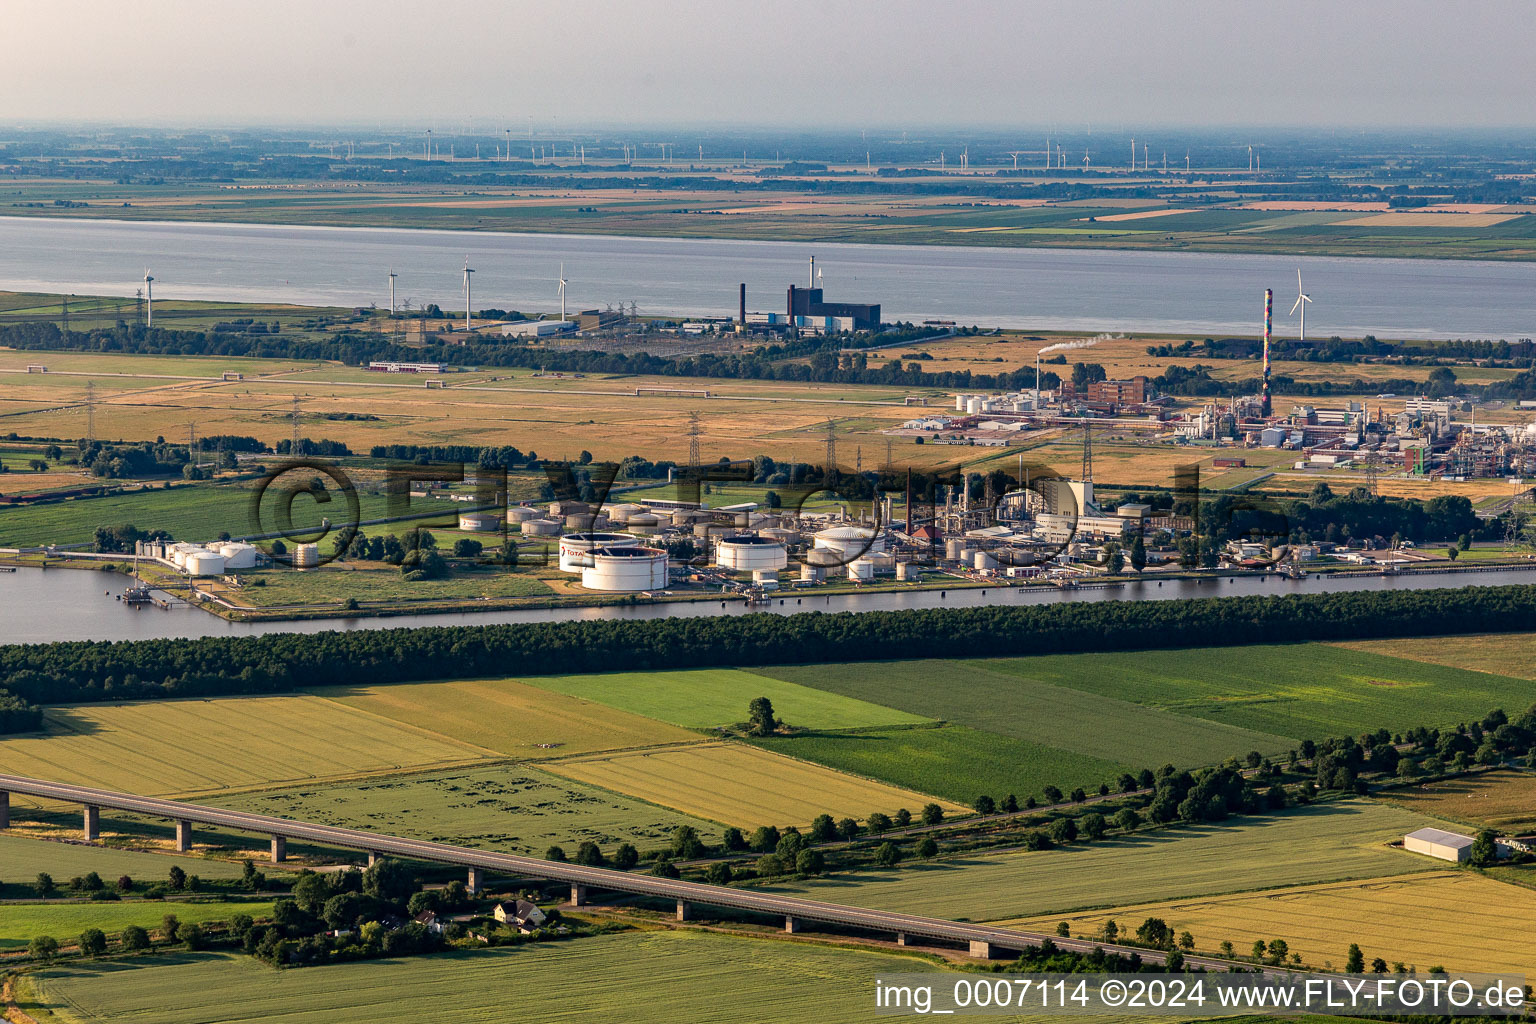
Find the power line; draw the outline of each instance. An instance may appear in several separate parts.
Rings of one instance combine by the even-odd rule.
[[[695,410],[690,412],[687,432],[689,447],[689,465],[693,467],[701,466],[700,437],[700,417],[698,412]]]

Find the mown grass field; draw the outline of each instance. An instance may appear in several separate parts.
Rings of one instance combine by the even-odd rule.
[[[1374,957],[1415,966],[1420,973],[1437,964],[1452,972],[1506,972],[1526,975],[1536,968],[1536,939],[1528,925],[1536,911],[1536,892],[1468,872],[1435,871],[1418,874],[1281,889],[1267,892],[1119,907],[1107,912],[1031,919],[1035,927],[1053,927],[1060,920],[1069,921],[1073,934],[1099,934],[1106,919],[1114,919],[1122,929],[1131,929],[1148,917],[1162,917],[1173,929],[1192,932],[1199,950],[1214,953],[1224,940],[1246,955],[1257,940],[1281,939],[1310,966],[1343,970],[1350,943],[1358,943],[1368,961]]]
[[[1119,773],[1140,766],[1112,761],[963,726],[951,725],[940,728],[887,728],[756,739],[751,741],[767,749],[815,762],[837,770],[940,796],[967,806],[982,794],[998,800],[1013,792],[1021,801],[1050,785],[1068,788],[1113,783]]]
[[[138,925],[152,931],[160,927],[164,914],[175,914],[183,924],[226,920],[239,912],[255,918],[271,916],[272,902],[195,902],[148,900],[126,900],[117,902],[96,902],[7,904],[0,912],[0,951],[24,947],[34,936],[47,935],[56,938],[63,945],[74,944],[86,928],[99,928],[111,939],[129,925]]]
[[[697,735],[683,728],[589,700],[512,680],[498,679],[339,687],[316,691],[316,695],[365,713],[524,760],[697,740]]]
[[[20,1004],[39,1022],[77,1024],[122,1020],[151,1020],[158,1024],[252,1024],[277,1020],[297,1024],[472,1024],[514,1016],[513,1004],[532,1000],[542,1021],[622,1020],[639,1024],[706,1024],[775,1019],[790,1009],[797,1021],[839,1024],[867,1017],[873,980],[891,972],[914,973],[936,970],[930,962],[907,957],[789,942],[725,937],[687,931],[633,933],[554,943],[335,965],[324,969],[273,971],[251,958],[232,954],[206,953],[73,964],[26,976]]]
[[[550,770],[574,779],[722,823],[745,828],[761,825],[805,825],[821,813],[862,819],[875,810],[890,814],[903,806],[916,812],[932,798],[921,793],[843,774],[742,743],[726,742],[567,759],[547,765]]]
[[[851,698],[830,691],[834,688],[784,681],[786,673],[776,669],[769,675],[731,669],[630,672],[521,678],[528,685],[594,701],[681,726],[702,729],[739,724],[748,720],[748,703],[758,696],[770,698],[777,716],[791,726],[814,729],[837,729],[921,723],[926,719],[885,705],[890,701]]]
[[[1536,829],[1536,775],[1513,772],[1497,772],[1488,774],[1453,779],[1386,791],[1380,794],[1380,798],[1413,811],[1464,823],[1473,827],[1485,827],[1516,834],[1526,833]]]
[[[1358,800],[1290,810],[1262,818],[1233,819],[1220,824],[1180,827],[1038,852],[965,857],[910,863],[897,870],[867,872],[778,886],[774,889],[830,901],[889,910],[923,908],[921,913],[959,919],[1013,921],[1045,914],[1347,879],[1369,878],[1436,869],[1438,863],[1387,848],[1387,843],[1434,820],[1396,808]]]
[[[550,596],[553,592],[548,585],[527,571],[457,565],[450,576],[435,580],[407,581],[398,567],[371,563],[336,562],[316,572],[297,572],[285,567],[257,572],[248,578],[262,581],[260,586],[247,585],[236,590],[216,588],[219,593],[235,603],[261,608],[289,605],[340,606],[350,599],[363,604],[455,600],[460,601]],[[400,534],[410,529],[410,524],[392,524],[375,532]],[[446,544],[440,537],[439,548],[451,548],[451,537]]]
[[[310,695],[83,705],[48,709],[44,734],[13,735],[0,739],[0,767],[7,773],[153,795],[187,795],[280,782],[481,761],[493,756],[491,751]]]
[[[239,877],[243,869],[240,864],[182,856],[169,856],[70,842],[58,842],[0,834],[0,897],[8,899],[34,898],[31,884],[39,872],[48,872],[60,886],[72,877],[95,871],[111,884],[124,873],[139,882],[158,882],[165,879],[173,865],[179,865],[187,873],[210,879]]]
[[[1297,744],[1295,739],[1204,720],[1032,678],[1018,672],[1002,671],[991,661],[917,660],[909,661],[783,667],[770,670],[775,676],[848,696],[889,704],[907,711],[1038,744],[1109,761],[1154,767],[1170,760],[1185,765],[1213,763],[1257,749],[1266,754],[1280,754]],[[1092,779],[1043,779],[1057,784],[1100,780]]]
[[[1530,681],[1415,661],[1319,643],[1300,644],[1028,657],[991,661],[988,667],[1032,679],[1256,731],[1316,739],[1383,728],[1399,731],[1419,725],[1442,726],[1481,717],[1495,707],[1523,709],[1532,702]]]
[[[688,823],[707,835],[718,835],[719,829],[706,820],[616,793],[603,791],[536,768],[513,764],[441,772],[385,777],[215,797],[211,802],[236,809],[503,852],[542,856],[550,844],[567,845],[570,854],[581,841],[593,840],[610,853],[625,840],[642,849],[664,845],[678,826]]]
[[[1536,678],[1536,633],[1390,639],[1341,642],[1335,646],[1366,653],[1425,662],[1496,675],[1528,679]],[[1522,703],[1513,703],[1504,709],[1511,714],[1524,710],[1536,698],[1535,691]]]

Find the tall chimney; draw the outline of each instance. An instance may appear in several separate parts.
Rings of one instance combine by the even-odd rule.
[[[788,321],[791,328],[794,324],[795,312],[795,302],[796,286],[790,285],[788,289],[788,305],[787,309],[788,315]]]
[[[744,326],[747,322],[746,311],[746,282],[741,282],[739,288],[739,323]]]
[[[815,275],[814,254],[809,259],[809,265],[808,288],[815,288]]]

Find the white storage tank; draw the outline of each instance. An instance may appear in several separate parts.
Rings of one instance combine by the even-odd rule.
[[[583,532],[561,536],[559,543],[559,569],[569,573],[580,573],[593,564],[592,553],[598,549],[614,549],[639,547],[638,538],[628,534]]]
[[[756,586],[763,590],[773,590],[778,588],[779,584],[777,572],[766,570],[758,570],[753,572],[753,581]]]
[[[858,559],[848,565],[847,573],[849,581],[862,582],[868,582],[873,580],[875,575],[874,565],[866,559]]]
[[[780,527],[770,527],[760,531],[760,536],[773,539],[787,547],[799,543],[801,539],[799,531],[790,528]]]
[[[671,520],[674,525],[682,527],[691,527],[701,522],[708,523],[712,521],[713,517],[710,513],[694,509],[682,509],[674,511],[671,515]]]
[[[777,571],[784,568],[788,561],[787,551],[781,543],[771,538],[754,535],[725,536],[718,541],[715,551],[715,562],[719,567],[736,571]]]
[[[296,568],[313,568],[319,566],[319,549],[318,544],[296,544],[292,550],[292,565]]]
[[[581,570],[582,584],[585,589],[609,592],[634,592],[662,590],[668,585],[668,557],[665,551],[635,546],[595,548],[589,554],[592,563]]]
[[[184,568],[187,557],[203,550],[200,546],[184,542],[178,542],[171,547],[168,552],[170,559],[177,568]]]
[[[896,565],[896,579],[899,581],[912,581],[919,579],[919,570],[915,564],[907,562],[901,562]]]
[[[831,551],[837,554],[846,562],[866,554],[883,552],[885,548],[884,539],[877,530],[868,527],[846,526],[839,526],[820,531],[815,535],[814,544],[816,548]]]
[[[257,550],[253,545],[237,542],[228,542],[220,545],[220,551],[225,561],[224,567],[227,571],[254,568],[257,562]]]
[[[995,570],[998,566],[998,560],[990,551],[978,550],[973,554],[973,565],[976,570]]]
[[[809,563],[805,563],[801,565],[800,576],[801,581],[822,582],[826,579],[826,570],[824,566]]]
[[[458,518],[458,528],[463,531],[480,532],[495,532],[501,527],[501,518],[493,512],[470,512],[461,514]]]
[[[969,415],[977,415],[984,411],[984,400],[978,396],[967,397],[965,411]]]
[[[527,520],[522,523],[522,534],[529,536],[556,536],[563,530],[563,522],[557,520],[536,518]]]
[[[212,551],[198,551],[187,555],[184,562],[184,568],[189,576],[202,577],[223,575],[225,567],[225,561],[222,555]]]
[[[656,533],[662,518],[652,513],[646,512],[630,515],[625,524],[626,528],[639,534],[647,535]]]
[[[541,517],[539,511],[531,506],[510,506],[507,511],[507,522],[519,524]]]
[[[945,555],[946,559],[953,561],[961,560],[965,547],[963,539],[954,538],[946,539],[945,546]]]
[[[625,524],[631,515],[643,513],[648,511],[646,506],[633,503],[622,503],[609,507],[607,510],[610,521],[617,524]]]

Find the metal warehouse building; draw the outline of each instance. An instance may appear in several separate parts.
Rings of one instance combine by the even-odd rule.
[[[1460,863],[1469,860],[1473,838],[1431,827],[1426,827],[1404,836],[1404,848],[1409,851],[1426,855],[1448,861]]]

